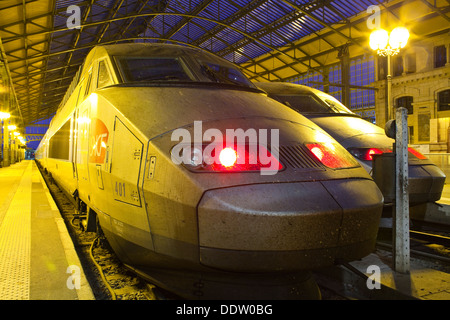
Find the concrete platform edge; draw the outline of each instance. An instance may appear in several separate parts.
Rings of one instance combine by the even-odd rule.
[[[337,266],[316,271],[318,284],[329,288],[350,299],[377,300],[450,300],[450,274],[411,263],[412,268],[409,274],[405,274],[399,273],[391,269],[388,255],[373,253],[360,260],[349,263],[348,266]]]
[[[57,214],[54,218],[58,229],[63,246],[67,262],[69,266],[67,271],[68,275],[68,281],[71,274],[75,275],[80,277],[80,285],[78,290],[75,286],[75,289],[79,300],[95,300],[95,297],[85,275],[82,265],[77,254],[68,230],[63,219],[60,215],[60,212],[39,170],[39,176],[49,203],[51,207]]]

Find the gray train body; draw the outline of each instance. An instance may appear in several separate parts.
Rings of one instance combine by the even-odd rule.
[[[313,88],[295,84],[270,82],[272,83],[257,83],[258,87],[267,92],[269,96],[281,102],[288,102],[293,109],[297,111],[322,128],[354,155],[363,167],[372,175],[372,160],[366,151],[385,152],[392,152],[395,140],[387,137],[384,130],[376,125],[363,119],[348,109],[332,96]],[[408,167],[409,180],[408,185],[409,201],[411,205],[418,205],[439,200],[442,194],[446,178],[442,170],[413,148],[409,148]],[[384,179],[391,181],[395,175],[395,170],[389,172],[383,172]],[[385,201],[392,204],[392,195],[385,195]],[[309,108],[304,108],[307,104]]]
[[[91,51],[63,101],[36,153],[36,159],[53,177],[63,190],[77,202],[86,206],[90,221],[97,221],[115,252],[125,264],[162,286],[186,298],[263,298],[270,297],[293,298],[302,297],[293,288],[301,283],[316,291],[306,270],[333,265],[336,260],[351,261],[365,256],[373,250],[384,199],[368,173],[355,161],[334,169],[317,159],[305,145],[327,146],[343,159],[354,159],[337,142],[317,126],[293,110],[269,98],[255,87],[231,64],[211,54],[185,47],[171,45],[125,44],[97,47]],[[271,133],[278,132],[277,141],[267,138],[268,145],[279,145],[279,158],[282,168],[274,174],[263,174],[259,170],[215,171],[174,162],[170,151],[182,140],[173,138],[177,128],[195,138],[200,122],[202,135],[210,129],[224,133],[228,129]],[[165,77],[149,80],[144,67],[150,65],[158,69],[163,61],[170,70],[174,63],[183,70],[183,75],[173,73]],[[231,79],[221,81],[219,74],[211,76],[216,69],[229,72]],[[152,61],[155,57],[167,60]]]

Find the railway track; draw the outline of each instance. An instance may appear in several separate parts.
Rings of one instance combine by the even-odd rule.
[[[88,280],[90,284],[96,300],[164,300],[165,296],[163,291],[139,277],[124,266],[115,255],[105,238],[92,232],[84,232],[82,224],[80,222],[81,215],[77,213],[73,204],[52,180],[48,175],[41,171],[43,177],[61,214],[64,219]]]
[[[440,225],[435,223],[431,223],[414,221],[410,232],[410,250],[411,256],[415,256],[440,262],[450,267],[450,229],[445,225]],[[388,250],[392,249],[392,229],[380,229],[379,235],[377,243],[377,247]]]

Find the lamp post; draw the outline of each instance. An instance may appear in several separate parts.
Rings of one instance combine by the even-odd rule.
[[[3,130],[3,136],[1,140],[0,139],[0,144],[1,146],[3,140],[3,149],[0,148],[0,150],[3,160],[1,164],[4,167],[9,165],[8,156],[9,158],[8,149],[9,135],[7,125],[6,125],[4,120],[6,120],[10,118],[10,114],[6,112],[0,112],[0,120]]]
[[[408,177],[408,162],[407,111],[404,107],[396,109],[395,122],[395,142],[394,146],[395,156],[395,185],[396,189],[395,202],[395,206],[393,206],[393,254],[395,271],[403,273],[409,273],[410,267],[409,210]],[[396,27],[389,36],[387,31],[380,29],[373,32],[370,36],[370,47],[382,56],[387,56],[387,83],[387,93],[388,105],[386,117],[386,123],[389,118],[393,119],[392,108],[390,64],[390,57],[399,53],[400,49],[405,46],[409,37],[409,33],[407,29],[402,27]]]
[[[385,29],[379,29],[372,32],[370,36],[370,42],[369,44],[372,49],[376,51],[378,55],[387,57],[387,95],[388,107],[385,114],[385,122],[393,118],[392,105],[391,89],[392,85],[392,80],[390,72],[391,66],[390,57],[399,53],[401,48],[405,47],[406,44],[409,38],[409,32],[406,28],[402,27],[397,27],[389,34]]]

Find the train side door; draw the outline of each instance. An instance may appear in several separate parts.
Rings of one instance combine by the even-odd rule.
[[[139,182],[139,177],[143,147],[142,143],[123,122],[116,117],[114,127],[114,135],[112,151],[112,156],[110,168],[112,183],[113,195],[115,200],[137,206],[141,206],[140,195],[138,186]]]

